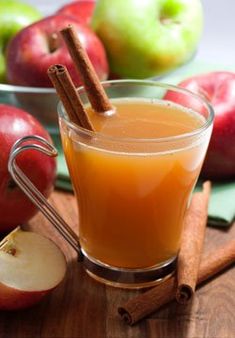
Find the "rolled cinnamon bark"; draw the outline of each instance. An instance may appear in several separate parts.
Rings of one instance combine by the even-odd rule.
[[[203,188],[201,192],[197,192],[193,194],[191,202],[185,216],[181,245],[177,263],[177,279],[176,300],[182,304],[186,304],[192,297],[196,287],[199,267],[203,245],[205,234],[205,230],[207,222],[208,207],[211,188],[211,183],[207,181],[203,184]]]
[[[55,88],[58,95],[61,100],[68,115],[71,121],[80,126],[89,130],[94,130],[90,120],[84,107],[81,101],[78,93],[74,85],[66,67],[62,65],[57,64],[49,67],[48,71],[48,75],[51,80],[53,85]]]
[[[132,325],[159,309],[159,308],[173,300],[175,297],[175,293],[177,288],[176,277],[172,277],[158,286],[155,287],[146,292],[131,299],[125,304],[117,309],[122,318],[127,324]],[[232,265],[235,263],[235,238],[217,249],[214,249],[201,261],[199,271],[197,282],[198,285],[203,282],[215,276],[219,272]]]
[[[109,100],[102,85],[101,84],[93,66],[87,54],[80,41],[77,33],[73,27],[70,25],[60,31],[76,67],[81,77],[92,107],[96,113],[111,113],[114,109]]]

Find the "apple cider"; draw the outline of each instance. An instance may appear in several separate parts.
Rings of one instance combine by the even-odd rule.
[[[95,113],[87,107],[93,125],[97,133],[91,137],[78,137],[71,127],[70,132],[62,131],[61,133],[64,151],[77,199],[79,211],[79,235],[82,248],[85,254],[93,259],[113,267],[130,268],[147,268],[162,264],[176,257],[179,249],[183,220],[190,196],[198,177],[209,141],[186,142],[182,136],[187,135],[202,126],[205,122],[205,118],[200,114],[167,101],[141,98],[112,99],[112,103],[115,108],[115,113],[111,117]],[[181,134],[180,146],[174,146]]]

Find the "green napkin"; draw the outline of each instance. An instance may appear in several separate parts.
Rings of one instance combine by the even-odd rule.
[[[208,217],[208,221],[209,225],[219,227],[226,227],[231,225],[234,220],[235,214],[235,181],[228,181],[226,182],[212,182],[212,189],[209,204]],[[203,181],[199,180],[196,186],[195,191],[201,190],[202,182]]]
[[[213,183],[211,199],[209,205],[209,224],[212,226],[229,226],[235,219],[235,183],[233,180],[232,182],[220,183]]]
[[[226,227],[230,225],[233,221],[235,216],[235,180],[230,182],[214,183],[212,185],[212,192],[210,200],[209,209],[209,225],[216,226]],[[211,71],[216,70],[235,70],[235,66],[223,65],[207,64],[195,60],[180,68],[171,74],[166,76],[159,81],[172,84],[178,84],[182,80],[187,77],[192,75]],[[56,187],[63,190],[72,191],[72,185],[70,181],[67,166],[64,158],[60,140],[59,134],[56,133],[52,136],[58,151],[58,174],[56,183]],[[200,181],[196,188],[200,187]]]
[[[57,171],[56,188],[58,188],[64,190],[71,191],[73,190],[69,175],[68,169],[67,166],[63,152],[59,133],[59,129],[52,134],[51,135],[55,146],[58,152],[57,161]]]
[[[70,180],[65,178],[64,176],[64,178],[60,177],[57,177],[56,184],[56,188],[67,191],[73,191],[73,188]]]

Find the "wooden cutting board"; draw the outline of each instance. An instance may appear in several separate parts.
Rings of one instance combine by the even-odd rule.
[[[0,312],[0,338],[35,338],[40,337],[47,338],[60,338],[64,337],[73,338],[162,338],[216,338],[232,338],[235,334],[235,268],[231,268],[199,289],[191,305],[185,307],[172,303],[133,327],[129,327],[121,321],[117,312],[117,307],[132,296],[136,295],[139,291],[122,290],[102,285],[89,277],[77,261],[75,252],[66,243],[40,212],[30,223],[27,228],[51,238],[58,244],[65,253],[68,263],[68,271],[64,282],[39,304],[30,309],[13,312]],[[72,194],[57,191],[52,194],[50,200],[53,205],[75,231],[77,228],[77,220],[76,201]],[[235,225],[227,230],[213,229],[207,228],[205,246],[205,252],[212,249],[235,236]]]

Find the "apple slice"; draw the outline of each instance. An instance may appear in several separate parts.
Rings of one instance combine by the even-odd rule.
[[[0,309],[9,310],[13,310],[25,308],[33,305],[39,301],[62,281],[66,272],[66,261],[64,255],[54,243],[48,239],[36,233],[22,230],[18,227],[2,240],[0,244]]]

